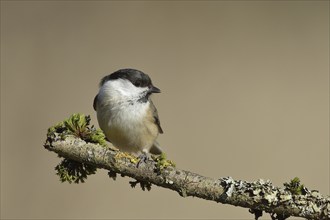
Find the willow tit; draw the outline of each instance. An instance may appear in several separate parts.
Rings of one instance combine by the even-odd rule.
[[[134,69],[121,69],[101,79],[99,93],[95,96],[93,104],[94,109],[97,113],[97,117],[99,125],[107,138],[114,146],[123,151],[136,154],[143,153],[161,154],[162,150],[156,140],[159,133],[163,133],[156,108],[150,98],[151,93],[161,93],[160,89],[154,86],[149,76],[141,71]]]

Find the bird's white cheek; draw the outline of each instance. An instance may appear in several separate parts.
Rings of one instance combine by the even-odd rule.
[[[137,87],[127,80],[119,79],[115,80],[112,80],[105,83],[100,89],[100,93],[102,93],[106,96],[109,96],[112,101],[129,101],[136,100],[138,99],[148,91],[148,87]]]

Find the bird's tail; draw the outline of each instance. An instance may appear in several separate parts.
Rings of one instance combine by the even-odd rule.
[[[152,147],[151,147],[149,152],[156,155],[160,155],[163,151],[158,142],[156,141],[155,141]]]

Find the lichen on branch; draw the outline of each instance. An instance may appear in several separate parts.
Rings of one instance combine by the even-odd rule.
[[[61,139],[64,140],[67,135],[73,135],[84,140],[88,142],[99,144],[103,146],[106,146],[106,141],[105,136],[101,129],[97,129],[93,126],[89,127],[90,121],[90,115],[86,116],[83,114],[77,113],[73,113],[69,118],[64,120],[49,128],[47,134],[47,139],[51,141],[55,138],[55,133],[61,134],[60,135]]]
[[[71,135],[86,141],[87,142],[98,144],[106,148],[106,142],[104,133],[99,129],[94,128],[94,126],[89,127],[90,121],[90,116],[85,116],[84,114],[76,113],[70,116],[69,118],[64,120],[49,128],[47,134],[47,142],[50,143],[59,139],[64,140]],[[93,165],[79,162],[69,159],[64,159],[55,167],[56,173],[59,177],[61,182],[76,183],[84,182],[87,177],[88,176],[96,173],[97,168]]]
[[[135,156],[128,154],[107,146],[102,131],[89,127],[90,117],[78,114],[74,114],[68,119],[52,127],[48,130],[45,148],[56,153],[60,156],[65,158],[56,169],[61,181],[77,183],[82,182],[98,168],[108,169],[110,178],[115,180],[117,175],[132,177],[136,181],[129,181],[132,187],[139,183],[143,190],[151,190],[151,184],[166,188],[178,192],[182,197],[192,196],[221,203],[248,208],[252,214],[253,213],[257,219],[265,212],[270,214],[272,219],[283,220],[291,216],[301,217],[311,219],[330,220],[330,197],[321,195],[318,191],[307,189],[301,182],[299,178],[294,178],[287,183],[284,183],[284,188],[276,187],[268,180],[258,180],[253,182],[249,182],[241,180],[235,180],[230,177],[226,177],[214,179],[197,174],[189,171],[181,170],[175,167],[173,162],[166,159],[165,155],[161,155],[157,157],[150,157],[141,164]]]

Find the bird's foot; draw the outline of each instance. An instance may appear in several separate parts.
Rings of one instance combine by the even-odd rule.
[[[141,165],[146,163],[150,158],[151,160],[151,157],[149,153],[145,151],[141,151],[143,152],[137,157],[139,160],[137,164],[137,168],[141,166]]]

